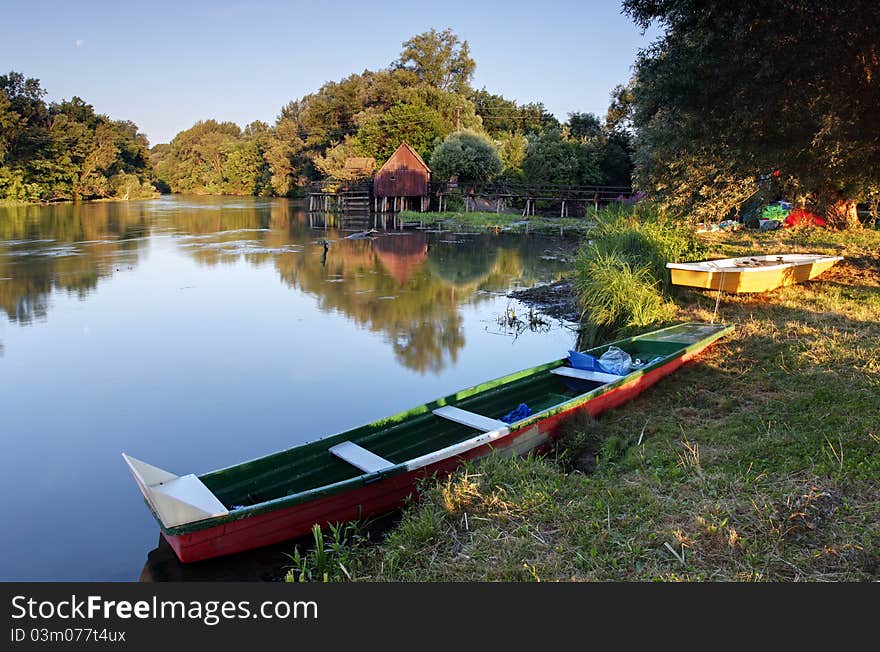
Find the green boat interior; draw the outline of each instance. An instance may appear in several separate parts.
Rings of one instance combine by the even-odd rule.
[[[475,427],[432,413],[436,409],[451,405],[460,410],[446,410],[458,417],[461,409],[479,419],[483,417],[499,420],[524,402],[536,414],[555,407],[625,376],[606,378],[570,378],[552,372],[568,365],[565,358],[479,385],[391,417],[284,451],[200,476],[204,483],[230,511],[365,476],[365,470],[331,452],[331,448],[347,441],[357,445],[346,448],[392,465],[397,465],[466,440],[486,431],[491,426]],[[629,353],[633,358],[651,362],[635,373],[661,365],[670,358],[681,354],[686,347],[694,343],[696,334],[680,327],[665,330],[613,343]],[[586,351],[599,357],[611,344]],[[699,340],[708,334],[701,330]]]

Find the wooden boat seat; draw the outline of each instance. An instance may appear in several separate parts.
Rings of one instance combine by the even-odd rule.
[[[588,380],[605,384],[619,380],[624,377],[613,374],[573,368],[563,366],[551,370],[551,373],[562,376],[584,380]]]
[[[488,417],[452,406],[446,406],[433,410],[434,415],[448,419],[484,432],[494,431],[509,426],[505,422]]]
[[[375,473],[386,469],[395,466],[392,462],[367,450],[351,441],[346,441],[330,448],[329,452],[335,456],[363,471],[367,473]]]

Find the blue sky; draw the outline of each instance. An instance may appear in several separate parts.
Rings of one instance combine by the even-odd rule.
[[[561,120],[571,111],[589,111],[604,115],[612,87],[628,80],[637,50],[646,46],[653,33],[643,34],[620,10],[619,1],[421,2],[277,1],[156,1],[147,3],[90,1],[74,2],[6,0],[0,46],[0,73],[15,70],[40,79],[51,101],[78,95],[112,118],[133,120],[153,143],[166,142],[199,119],[231,120],[242,125],[256,119],[273,122],[283,104],[351,73],[385,67],[398,56],[403,40],[429,29],[450,27],[470,44],[477,67],[474,84],[520,102],[541,101]]]

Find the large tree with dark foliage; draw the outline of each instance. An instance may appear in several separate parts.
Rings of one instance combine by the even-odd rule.
[[[639,56],[636,65],[633,120],[640,140],[636,172],[643,186],[659,193],[670,204],[701,214],[722,216],[752,191],[756,180],[773,173],[795,194],[812,198],[836,227],[859,225],[855,204],[880,190],[880,4],[875,0],[851,0],[835,3],[816,0],[747,0],[733,3],[722,0],[624,0],[624,9],[643,29],[655,22],[665,29],[661,37]]]

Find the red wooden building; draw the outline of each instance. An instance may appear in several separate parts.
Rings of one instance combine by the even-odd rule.
[[[427,210],[430,199],[430,169],[421,157],[411,146],[403,142],[375,175],[373,185],[375,207],[376,211],[386,212],[390,210],[395,212],[412,208],[417,208],[422,211]]]

